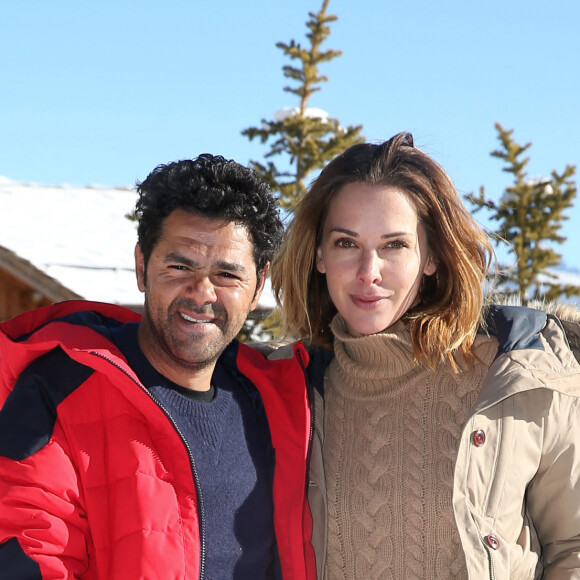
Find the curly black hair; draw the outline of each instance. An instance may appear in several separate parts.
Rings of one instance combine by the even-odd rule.
[[[138,222],[138,242],[147,264],[152,252],[160,237],[163,220],[177,208],[208,218],[223,220],[245,226],[253,244],[253,255],[258,275],[262,273],[267,263],[271,261],[283,239],[283,226],[279,213],[279,205],[266,182],[252,170],[224,157],[205,153],[193,160],[182,160],[158,166],[141,182],[137,182],[138,198],[134,212]]]

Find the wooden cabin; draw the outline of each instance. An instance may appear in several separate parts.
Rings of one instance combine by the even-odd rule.
[[[48,305],[55,302],[72,299],[77,299],[81,297],[28,262],[0,245],[0,322],[4,321],[25,311]]]
[[[18,182],[0,176],[0,321],[6,320],[22,312],[64,300],[83,299],[114,303],[140,311],[143,298],[136,285],[133,252],[137,237],[135,222],[127,218],[134,206],[137,196],[134,190],[126,187],[116,188],[96,186],[85,187],[66,185],[57,186]]]

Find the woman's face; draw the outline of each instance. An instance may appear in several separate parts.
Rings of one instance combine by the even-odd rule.
[[[405,312],[416,303],[422,276],[434,274],[437,267],[435,261],[429,256],[424,228],[419,224],[415,206],[407,195],[396,187],[361,183],[352,183],[344,186],[332,200],[324,225],[321,244],[317,251],[317,270],[325,275],[331,299],[344,320],[350,333],[355,336],[378,333],[386,329],[402,317]]]

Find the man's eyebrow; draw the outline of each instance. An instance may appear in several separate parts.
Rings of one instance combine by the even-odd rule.
[[[214,264],[218,269],[225,270],[234,273],[245,273],[246,269],[242,264],[235,262],[231,262],[219,261]]]
[[[199,263],[178,253],[171,252],[164,257],[164,262],[176,262],[180,264],[194,268],[200,267]]]
[[[175,252],[171,252],[164,257],[164,262],[174,262],[193,268],[193,269],[202,267],[200,263]],[[219,269],[234,273],[245,273],[246,269],[241,263],[236,262],[218,261],[213,265]]]

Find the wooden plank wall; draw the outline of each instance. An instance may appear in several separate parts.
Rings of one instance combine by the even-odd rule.
[[[0,269],[0,322],[4,321],[16,315],[28,310],[51,304],[51,300],[41,294],[41,293],[18,280],[5,271]]]

